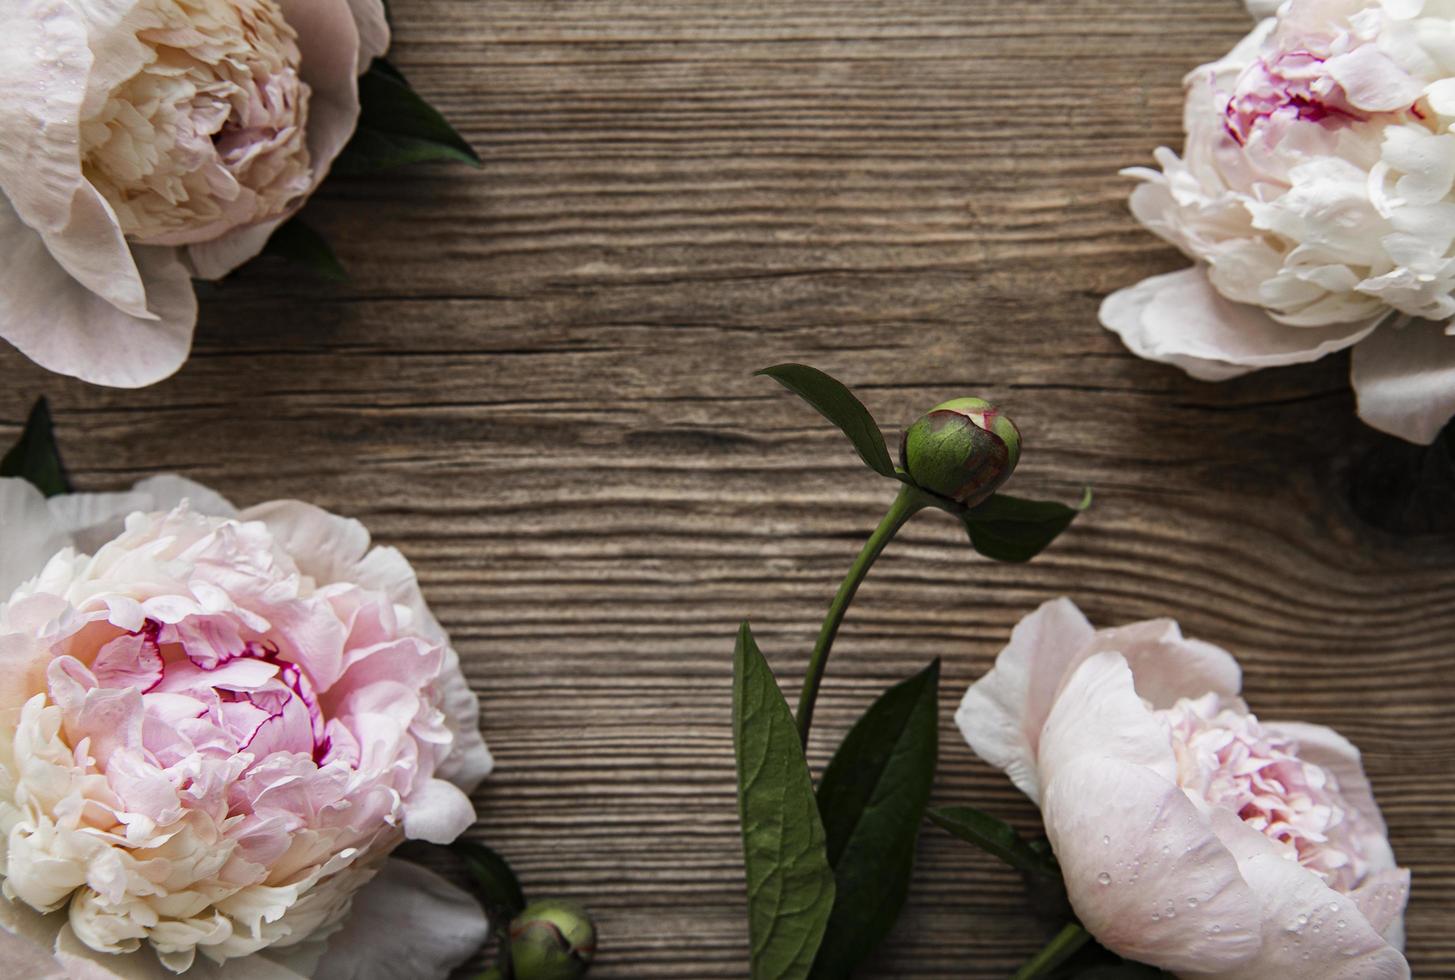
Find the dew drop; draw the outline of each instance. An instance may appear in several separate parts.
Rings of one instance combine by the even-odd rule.
[[[1109,846],[1111,842],[1109,835],[1103,835],[1102,842],[1104,846]]]
[[[1211,926],[1211,931],[1213,934],[1217,934],[1221,933],[1222,929],[1221,924],[1215,924]]]
[[[1099,883],[1104,886],[1109,886],[1112,880],[1111,875],[1107,872],[1103,871],[1098,876]]]
[[[1195,897],[1191,897],[1186,900],[1186,903],[1189,909],[1195,909],[1199,906],[1199,901]]]

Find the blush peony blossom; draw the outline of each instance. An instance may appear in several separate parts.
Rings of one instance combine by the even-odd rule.
[[[1401,951],[1409,872],[1397,866],[1357,749],[1322,725],[1258,720],[1239,697],[1241,671],[1232,656],[1215,646],[1184,638],[1173,621],[1161,620],[1096,631],[1068,599],[1046,603],[1018,625],[992,671],[969,689],[955,719],[974,752],[1003,770],[1040,808],[1076,914],[1101,944],[1122,955],[1181,975],[1232,980],[1392,980],[1411,976]]]
[[[23,480],[0,480],[0,593],[10,596],[0,608],[0,961],[54,962],[55,976],[79,977],[443,977],[484,942],[487,923],[475,902],[428,871],[387,856],[405,838],[449,843],[476,819],[467,795],[492,768],[478,729],[478,706],[446,637],[423,602],[410,565],[395,549],[371,546],[362,525],[292,500],[237,511],[213,492],[171,476],[143,481],[132,493],[64,496],[47,501]]]
[[[1414,442],[1431,443],[1455,409],[1455,258],[1455,0],[1289,0],[1224,57],[1187,75],[1183,156],[1163,147],[1155,153],[1160,170],[1134,168],[1125,172],[1142,180],[1130,199],[1135,218],[1199,263],[1192,269],[1156,277],[1108,296],[1100,319],[1138,355],[1180,366],[1197,379],[1222,380],[1263,367],[1305,362],[1353,345],[1352,380],[1364,421]],[[1249,8],[1265,14],[1273,4],[1254,1]]]
[[[0,47],[0,243],[7,260],[0,272],[0,334],[41,366],[95,383],[124,387],[147,385],[174,373],[187,357],[197,313],[191,278],[218,278],[261,251],[269,236],[317,187],[354,130],[359,115],[358,76],[389,44],[381,0],[12,0]]]

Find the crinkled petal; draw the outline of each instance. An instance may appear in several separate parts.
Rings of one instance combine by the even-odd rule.
[[[154,383],[174,373],[187,358],[197,315],[197,304],[188,271],[175,249],[138,247],[134,254],[147,288],[147,302],[156,319],[142,319],[125,313],[78,281],[59,265],[41,237],[25,225],[0,195],[0,246],[6,257],[0,268],[0,334],[28,357],[49,370],[111,387],[140,387]]]
[[[358,76],[362,54],[360,33],[352,6],[363,4],[364,0],[277,0],[286,22],[298,33],[297,41],[301,54],[301,78],[311,88],[307,140],[312,169],[312,183],[299,204],[324,181],[333,161],[354,133],[359,115]],[[292,216],[296,208],[270,221],[235,230],[212,241],[189,246],[187,251],[198,276],[207,279],[219,279],[262,251],[273,231]],[[368,39],[369,43],[378,44],[377,33]]]
[[[1237,861],[1239,872],[1261,904],[1263,942],[1259,955],[1237,968],[1219,975],[1222,980],[1267,980],[1274,977],[1290,980],[1405,980],[1411,975],[1404,957],[1380,935],[1353,898],[1331,890],[1317,875],[1290,859],[1279,845],[1229,811],[1215,808],[1211,813],[1214,829]]]
[[[1211,644],[1184,637],[1177,623],[1168,618],[1099,631],[1080,659],[1102,652],[1118,652],[1125,658],[1132,672],[1137,694],[1158,709],[1169,708],[1181,698],[1197,698],[1209,693],[1216,693],[1227,698],[1237,697],[1241,688],[1241,668],[1231,654]]]
[[[0,595],[10,596],[16,587],[39,572],[53,555],[71,542],[64,526],[55,520],[42,494],[30,482],[17,478],[0,478],[0,552],[4,556],[0,564]]]
[[[1198,380],[1224,380],[1260,368],[1312,361],[1358,342],[1374,330],[1375,320],[1320,327],[1296,327],[1280,323],[1258,307],[1230,302],[1213,290],[1203,266],[1154,277],[1107,296],[1100,309],[1101,324],[1119,335],[1130,350],[1143,358],[1176,365]]]
[[[1239,873],[1235,860],[1215,835],[1208,821],[1175,783],[1153,771],[1118,758],[1086,756],[1079,765],[1060,770],[1048,783],[1043,811],[1047,832],[1064,875],[1069,899],[1082,923],[1103,945],[1124,956],[1170,970],[1221,975],[1256,955],[1261,945],[1257,900]]]
[[[442,708],[450,718],[455,737],[446,758],[441,762],[435,774],[459,787],[466,793],[472,792],[493,769],[493,759],[483,740],[479,728],[479,701],[462,674],[458,654],[451,648],[447,647],[440,683],[442,687]]]
[[[1447,336],[1441,324],[1416,322],[1402,328],[1384,327],[1355,347],[1352,359],[1352,384],[1357,394],[1359,416],[1372,427],[1415,443],[1431,444],[1455,412],[1455,337]]]
[[[68,0],[14,0],[5,13],[6,30],[0,33],[0,117],[0,192],[65,274],[121,312],[137,318],[150,318],[158,314],[154,297],[149,304],[146,271],[138,266],[109,204],[83,175],[80,154],[80,120],[94,58],[88,38],[88,25],[103,29],[116,21],[135,0],[92,0],[81,7]],[[0,236],[9,262],[14,246],[7,229],[0,225]]]
[[[1040,800],[1040,780],[1037,757],[1042,726],[1051,710],[1063,674],[1077,653],[1089,644],[1095,631],[1072,602],[1063,598],[1045,603],[1015,626],[1010,641],[997,658],[994,668],[968,690],[954,719],[975,754],[1006,772],[1016,786],[1034,801]]]
[[[421,866],[399,859],[388,860],[378,875],[354,897],[351,913],[342,930],[331,939],[328,950],[314,975],[314,980],[392,980],[405,976],[422,980],[445,980],[452,970],[474,954],[488,938],[488,921],[478,904],[466,893]]]
[[[279,545],[293,556],[301,571],[323,584],[353,580],[352,571],[369,550],[370,534],[359,521],[330,513],[318,507],[295,500],[278,500],[248,508],[239,515],[243,521],[263,521]]]

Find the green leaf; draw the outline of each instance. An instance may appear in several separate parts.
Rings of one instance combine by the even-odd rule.
[[[1073,508],[1057,502],[1028,500],[1003,494],[995,494],[962,516],[974,548],[983,555],[995,560],[1009,562],[1027,562],[1045,548],[1069,526],[1076,517],[1091,505],[1091,492],[1088,488],[1079,504]]]
[[[462,860],[484,896],[486,903],[502,925],[519,914],[527,905],[522,887],[507,861],[494,850],[483,844],[472,841],[457,840],[450,847]]]
[[[834,900],[835,882],[826,854],[825,833],[813,794],[812,782],[792,714],[746,623],[742,624],[734,652],[733,724],[740,814],[747,877],[752,977],[756,980],[801,980],[806,977],[820,944]]]
[[[798,395],[845,433],[866,465],[882,476],[896,478],[896,472],[882,433],[869,411],[845,385],[830,376],[812,367],[794,363],[784,363],[761,370],[756,374],[770,377]]]
[[[275,230],[263,249],[262,255],[277,257],[301,265],[322,278],[334,281],[349,281],[349,275],[326,239],[299,217],[295,216]]]
[[[1039,851],[1022,837],[1008,823],[966,805],[930,809],[927,815],[931,821],[955,836],[979,847],[1017,870],[1031,874],[1059,879],[1061,873],[1053,855]]]
[[[55,441],[52,420],[46,399],[42,396],[34,403],[24,428],[18,440],[0,461],[0,477],[17,477],[30,481],[46,498],[71,493],[71,487]]]
[[[366,175],[412,163],[441,160],[464,162],[478,166],[481,161],[471,146],[441,114],[416,93],[398,70],[382,59],[376,59],[359,81],[361,112],[354,136],[333,163],[332,172],[350,175]]]
[[[811,977],[827,980],[847,977],[890,933],[908,893],[918,837],[932,786],[937,759],[939,659],[919,673],[887,690],[864,714],[847,734],[821,778],[816,799],[826,832],[828,858],[834,869],[837,897]]]

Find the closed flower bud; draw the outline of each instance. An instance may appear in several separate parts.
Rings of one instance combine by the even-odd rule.
[[[1020,436],[1013,422],[983,399],[963,396],[940,404],[909,427],[901,440],[901,464],[908,475],[920,487],[968,507],[981,503],[1006,481],[1017,464],[1020,453]]]
[[[596,945],[596,929],[590,915],[577,904],[558,900],[545,900],[531,903],[510,924],[510,951],[513,976],[518,980],[575,980],[586,975],[594,956]]]

